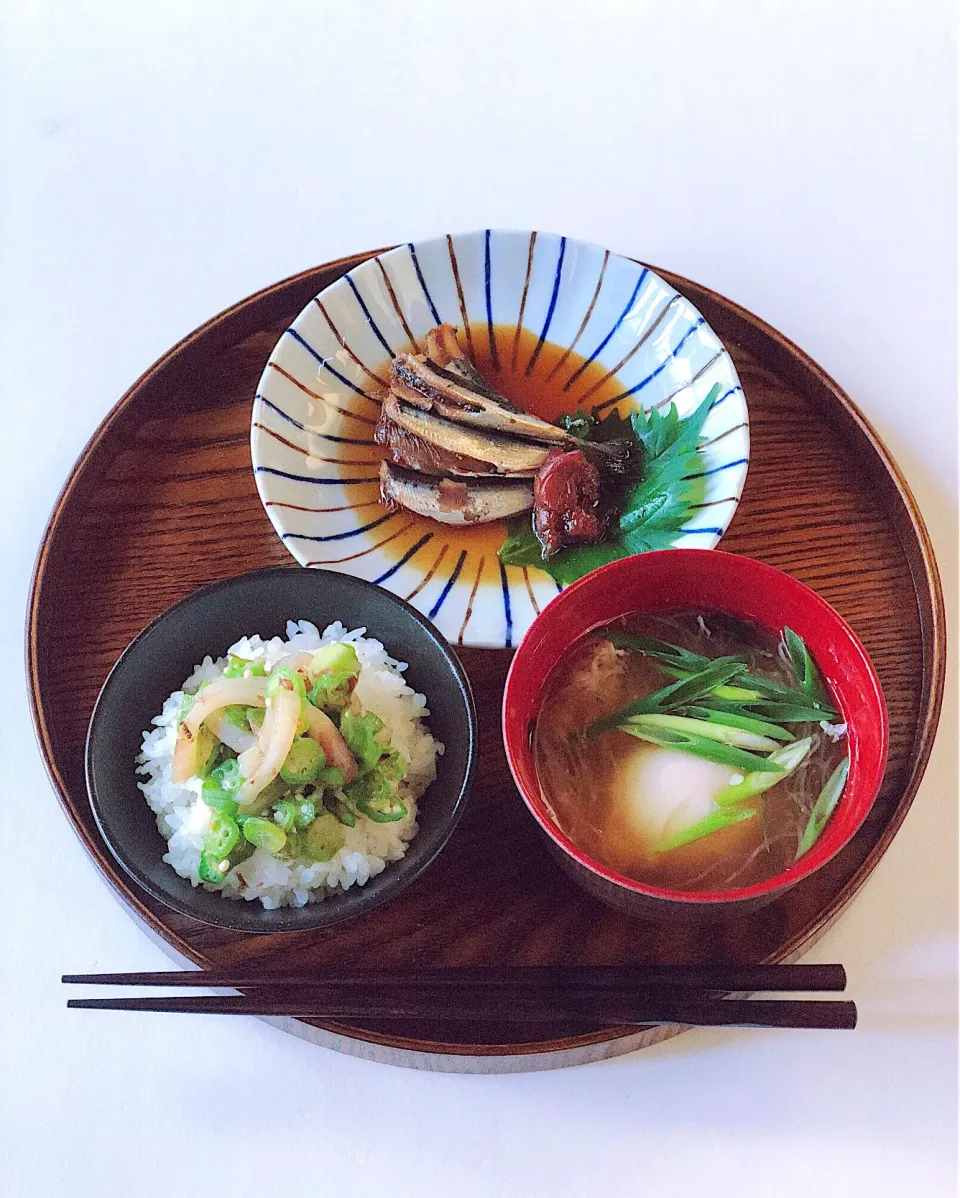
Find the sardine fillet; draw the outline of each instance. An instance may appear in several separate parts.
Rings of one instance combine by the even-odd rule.
[[[383,416],[415,436],[444,451],[489,464],[497,474],[532,477],[546,459],[549,451],[546,446],[517,438],[461,425],[416,408],[391,395],[383,404]]]
[[[496,468],[493,464],[439,447],[410,432],[390,419],[388,406],[384,405],[374,436],[375,442],[387,449],[389,460],[391,464],[434,476],[482,477],[496,475]]]
[[[552,445],[569,446],[576,441],[569,433],[513,406],[484,382],[482,387],[443,368],[438,368],[410,354],[399,354],[393,361],[391,369],[391,390],[408,402],[424,410],[430,409],[454,422]]]
[[[380,486],[382,502],[390,507],[401,507],[414,513],[448,525],[469,525],[507,519],[531,509],[533,504],[533,485],[527,480],[476,480],[437,478],[396,467],[385,461],[380,466]]]

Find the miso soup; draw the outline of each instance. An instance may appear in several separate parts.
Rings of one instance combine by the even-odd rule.
[[[632,616],[582,638],[571,647],[547,679],[534,734],[534,755],[542,793],[559,826],[586,854],[616,873],[660,887],[692,891],[714,891],[745,887],[778,875],[811,847],[843,792],[847,762],[845,724],[801,638],[787,629],[779,636],[721,613],[683,612],[662,616]]]

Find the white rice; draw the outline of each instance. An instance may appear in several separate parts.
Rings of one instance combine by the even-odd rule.
[[[304,620],[287,622],[287,640],[277,637],[264,641],[257,635],[241,638],[228,653],[251,660],[263,660],[269,667],[292,652],[313,650],[333,642],[351,642],[362,666],[354,693],[365,710],[382,718],[393,745],[407,762],[407,774],[399,789],[409,813],[400,821],[380,824],[358,815],[356,827],[344,827],[345,845],[329,862],[283,861],[259,849],[225,875],[222,888],[201,882],[197,869],[213,812],[201,799],[202,784],[198,778],[183,786],[172,783],[171,772],[177,720],[184,693],[194,694],[202,682],[218,677],[227,665],[227,658],[206,658],[165,702],[161,714],[152,720],[153,728],[144,733],[141,753],[137,759],[137,773],[147,777],[139,784],[169,847],[163,859],[183,878],[234,899],[259,900],[267,910],[283,906],[301,906],[364,884],[402,856],[417,832],[417,801],[436,776],[436,757],[443,752],[443,745],[432,737],[423,720],[429,713],[426,697],[413,691],[402,678],[407,665],[390,657],[380,642],[365,635],[365,627],[349,631],[339,622],[329,625],[321,635],[316,626]]]

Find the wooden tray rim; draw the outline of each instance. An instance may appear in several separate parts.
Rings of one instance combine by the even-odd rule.
[[[888,848],[911,806],[931,754],[941,710],[946,664],[945,611],[942,587],[930,537],[917,503],[900,468],[858,406],[808,354],[761,318],[720,294],[670,271],[650,267],[699,307],[704,301],[748,327],[759,340],[772,344],[826,392],[836,410],[868,446],[894,486],[920,561],[907,552],[919,608],[923,657],[921,700],[915,728],[913,764],[892,816],[858,870],[811,922],[768,959],[783,962],[795,960],[822,936],[851,901]],[[59,525],[73,493],[119,419],[144,387],[214,334],[230,331],[229,346],[263,326],[253,323],[239,337],[234,325],[246,326],[242,317],[316,277],[318,282],[337,269],[340,275],[391,247],[346,256],[300,272],[253,293],[205,322],[160,357],[134,382],[100,422],[75,462],[54,504],[40,544],[31,582],[25,632],[25,661],[31,717],[44,766],[60,804],[89,855],[130,914],[175,954],[201,967],[210,960],[164,925],[128,885],[108,852],[101,852],[80,820],[74,802],[54,760],[52,743],[39,694],[37,629],[47,567]],[[287,1019],[267,1021],[304,1039],[369,1059],[454,1072],[552,1068],[612,1056],[667,1039],[681,1029],[662,1028],[656,1035],[627,1028],[607,1028],[591,1034],[526,1045],[482,1045],[465,1054],[461,1045],[423,1042],[332,1023],[322,1027]],[[904,529],[898,529],[899,540],[906,551]],[[882,503],[892,520],[891,503]]]

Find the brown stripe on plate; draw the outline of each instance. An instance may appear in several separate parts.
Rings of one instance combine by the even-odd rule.
[[[581,324],[574,338],[544,378],[550,380],[566,361],[569,356],[574,350],[588,323],[598,299],[610,255],[610,251],[606,249],[596,287]]]
[[[320,310],[333,334],[341,347],[355,364],[371,379],[382,387],[386,388],[390,385],[362,362],[349,346],[329,315],[325,307],[317,296],[313,301]],[[365,397],[373,399],[375,397],[367,396]]]
[[[689,381],[664,399],[652,405],[653,408],[660,408],[676,398],[676,396],[688,389],[697,381],[718,361],[723,357],[725,351],[721,348],[708,362],[695,373]]]
[[[703,449],[716,443],[736,431],[749,428],[749,423],[745,421],[728,429],[714,437],[701,443],[698,448],[698,452]]]
[[[682,297],[675,295],[664,307],[650,326],[621,361],[594,384],[576,401],[580,404],[620,371],[623,367],[651,336],[663,320],[669,310]],[[565,392],[589,364],[589,360],[585,361],[561,389]],[[606,401],[606,405],[616,401],[620,398],[616,396],[614,400]]]
[[[341,407],[328,398],[313,390],[276,363],[271,361],[266,364],[314,399],[332,408],[344,416],[376,428],[376,421]],[[362,392],[365,398],[379,405],[380,401],[374,399]]]
[[[457,291],[462,320],[462,324],[467,340],[469,357],[474,358],[474,350],[470,328],[455,250],[452,236],[448,234],[446,238],[453,275]]]
[[[693,504],[690,505],[691,509],[700,509],[725,503],[737,503],[739,498],[731,496],[725,498]]]
[[[523,320],[531,276],[534,251],[537,234],[534,230],[530,236],[526,272],[511,355],[511,369],[515,371],[520,338],[523,326]]]
[[[525,584],[533,609],[538,616],[540,613],[540,609],[536,600],[530,579],[527,567],[523,567],[522,571]]]
[[[449,543],[445,543],[442,547],[437,557],[421,581],[406,597],[406,601],[411,601],[427,584],[431,580],[449,549]]]
[[[381,259],[377,257],[375,261],[380,271],[392,303],[403,328],[414,349],[419,352],[420,346],[409,326],[405,316],[400,306],[392,283]]]
[[[267,426],[259,422],[254,422],[254,427],[259,429],[286,446],[311,459],[329,464],[367,466],[380,465],[382,458],[362,459],[345,459],[324,457],[314,453],[300,446],[284,437]]]
[[[324,508],[312,507],[271,500],[264,501],[264,507],[275,507],[317,514],[330,514],[353,510],[358,510],[372,506],[383,506],[378,498],[368,501],[356,504]]]
[[[473,611],[473,605],[479,585],[485,562],[485,556],[481,556],[476,575],[468,601],[463,621],[457,639],[457,643],[462,645],[465,632]]]
[[[414,526],[416,521],[410,521],[400,529],[373,545],[357,553],[338,559],[315,559],[305,564],[309,567],[324,565],[341,564],[355,560],[391,542]],[[400,513],[392,513],[389,518],[393,518]]]

